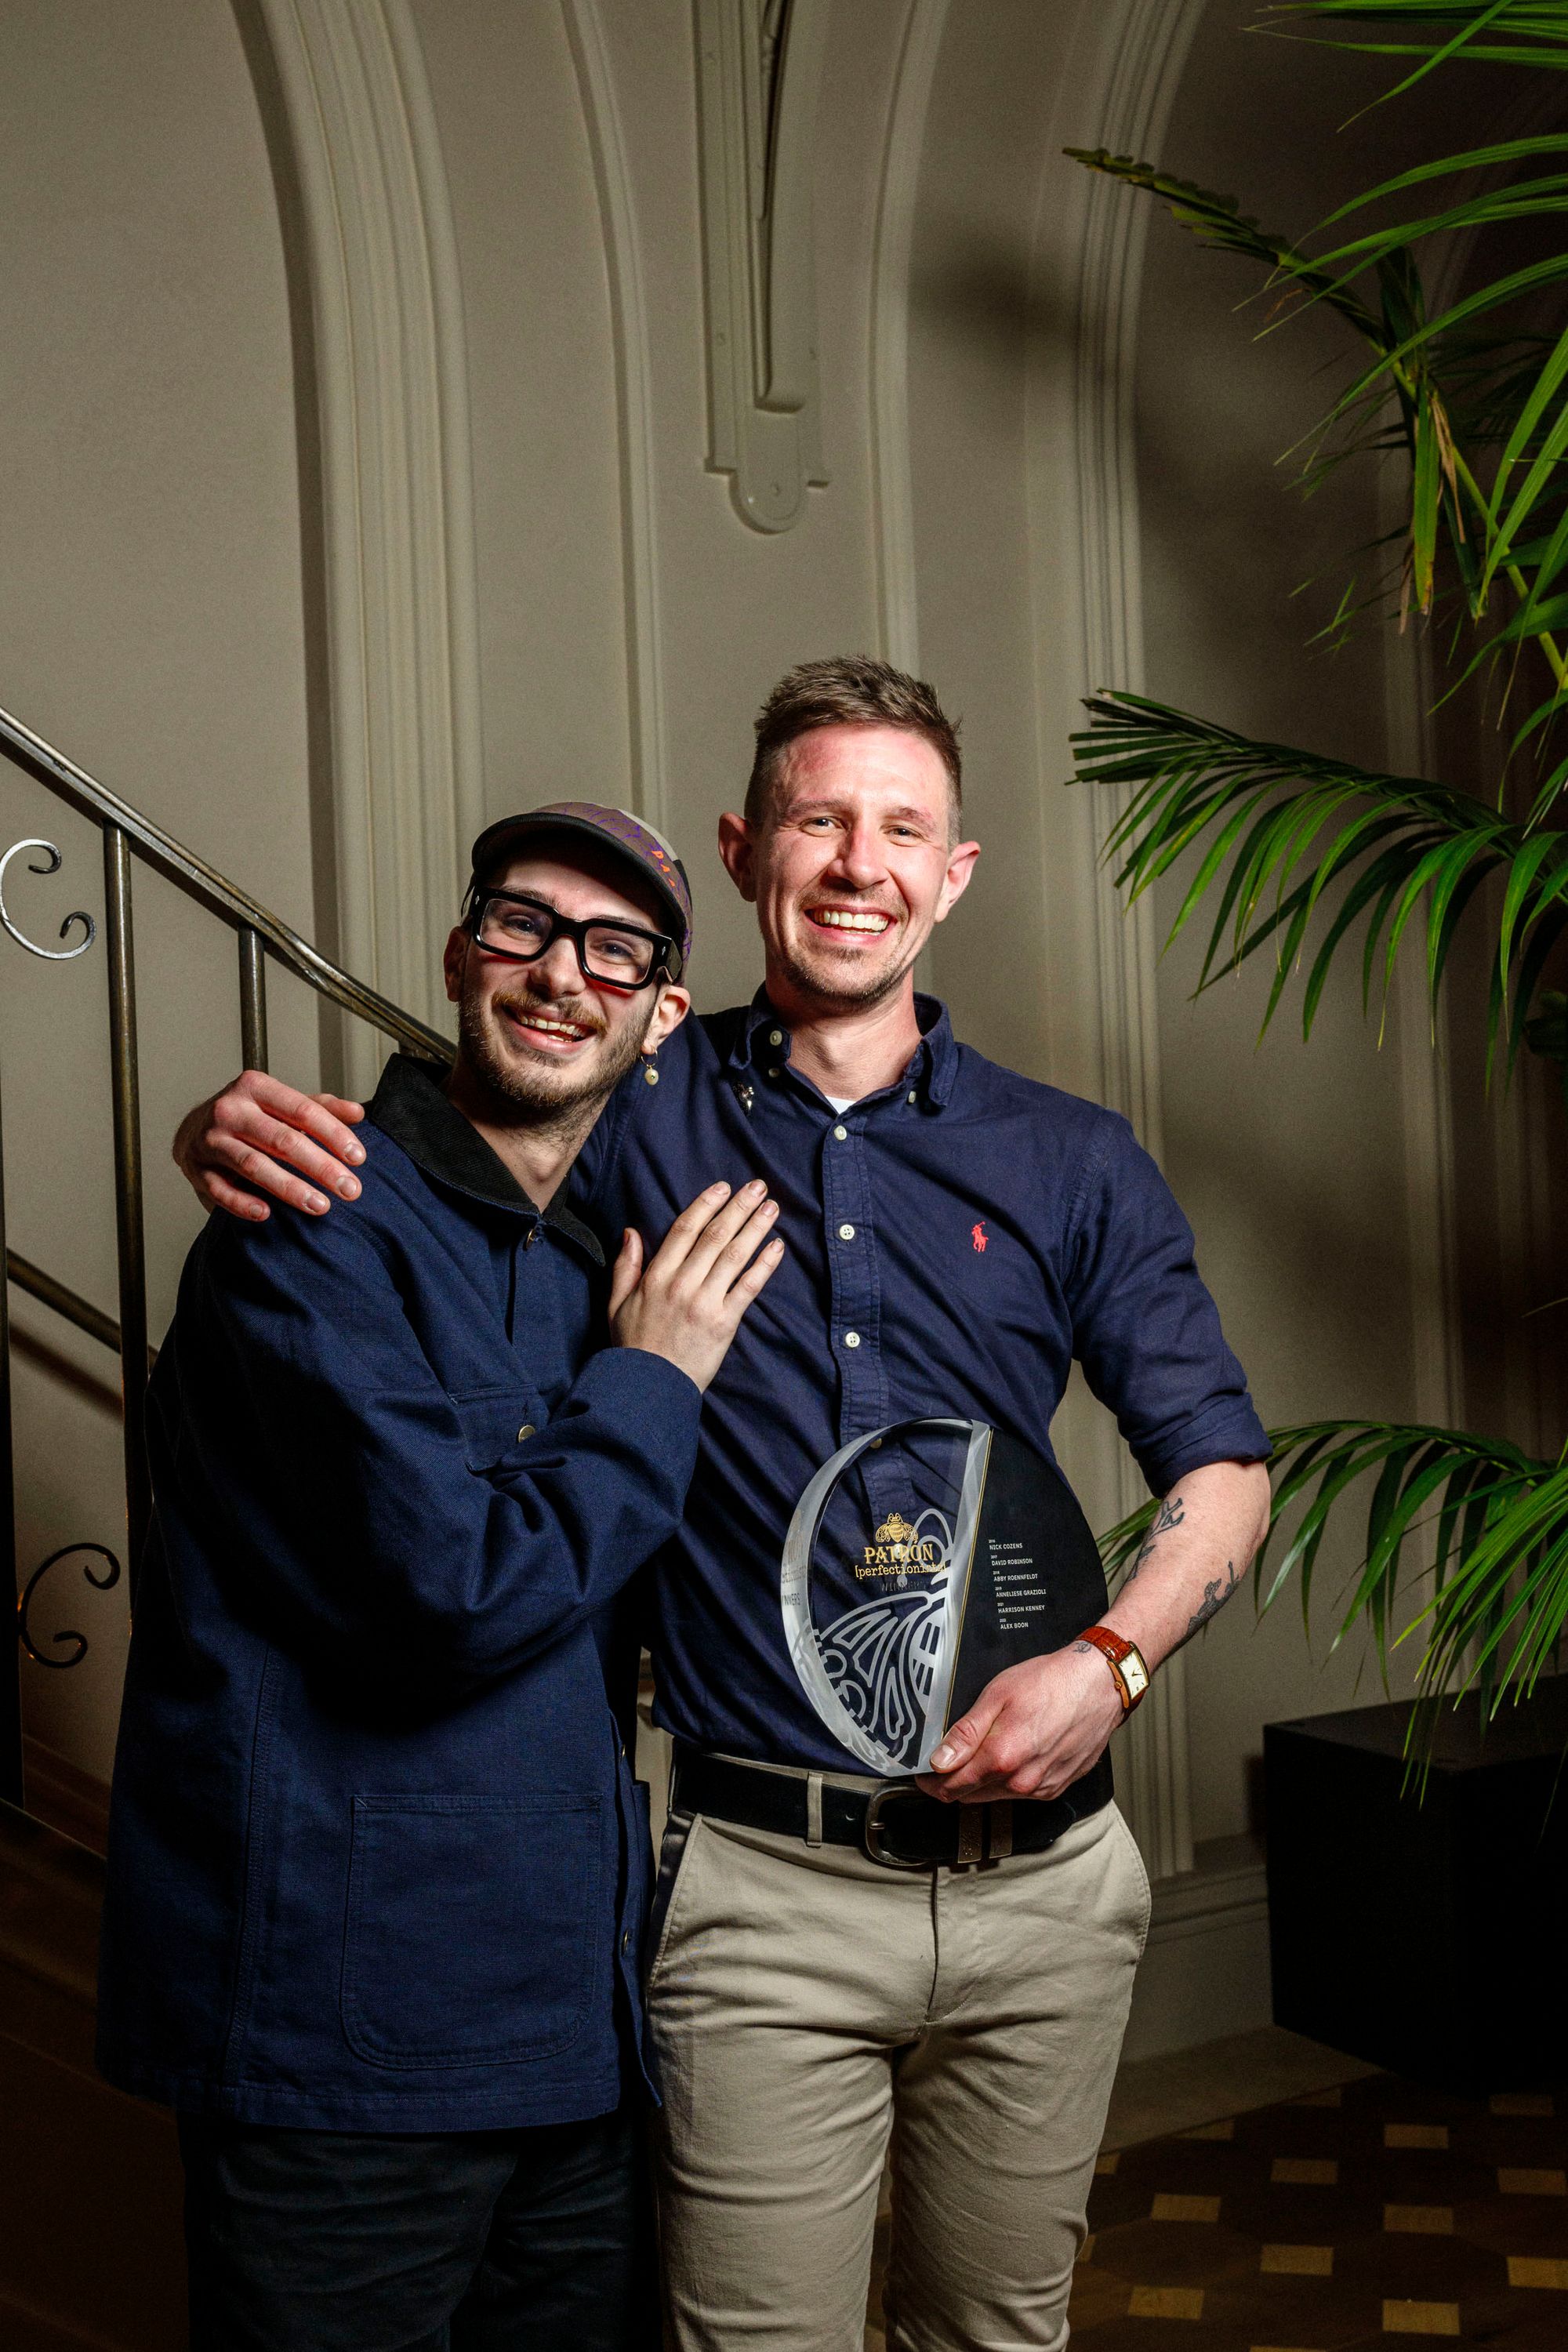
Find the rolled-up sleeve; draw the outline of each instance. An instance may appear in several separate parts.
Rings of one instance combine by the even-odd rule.
[[[1197,1270],[1193,1234],[1160,1170],[1138,1144],[1127,1121],[1108,1112],[1091,1146],[1069,1223],[1064,1268],[1075,1351],[1093,1393],[1110,1409],[1152,1493],[1163,1496],[1187,1472],[1212,1462],[1265,1460],[1272,1449],[1251,1402],[1244,1372],[1223,1336],[1217,1309]]]
[[[668,1361],[642,1350],[608,1349],[590,1360],[542,1429],[521,1429],[502,1382],[486,1398],[453,1401],[424,1353],[369,1217],[277,1218],[261,1227],[215,1224],[193,1255],[179,1321],[179,1471],[186,1506],[205,1495],[213,1529],[244,1530],[228,1565],[237,1591],[278,1612],[305,1647],[398,1675],[473,1685],[506,1673],[603,1606],[679,1525],[695,1460],[700,1399],[695,1384]]]

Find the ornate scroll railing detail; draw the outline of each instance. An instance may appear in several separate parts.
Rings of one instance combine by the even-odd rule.
[[[121,1580],[121,1564],[111,1551],[97,1542],[74,1542],[57,1549],[31,1575],[17,1601],[17,1636],[28,1657],[38,1665],[54,1670],[65,1670],[79,1664],[90,1647],[87,1635],[73,1628],[62,1629],[45,1638],[52,1644],[75,1644],[67,1656],[50,1656],[37,1644],[28,1621],[31,1605],[43,1579],[61,1561],[79,1554],[94,1554],[107,1562],[107,1573],[96,1573],[89,1561],[84,1559],[82,1571],[87,1582],[100,1591],[111,1589]]]
[[[26,936],[18,927],[5,907],[4,894],[5,877],[12,860],[26,849],[42,850],[47,863],[31,865],[27,870],[40,877],[59,871],[63,862],[59,848],[50,842],[32,837],[16,843],[0,857],[0,926],[28,952],[45,961],[72,961],[86,952],[96,938],[97,927],[91,916],[83,910],[75,910],[64,917],[58,937],[66,940],[73,925],[81,924],[84,935],[77,946],[54,950],[42,947]]]
[[[8,1664],[0,1660],[0,1800],[22,1802],[20,1657],[54,1670],[69,1669],[88,1654],[89,1637],[72,1627],[36,1641],[28,1612],[47,1573],[70,1558],[80,1557],[87,1583],[104,1591],[121,1582],[121,1558],[100,1542],[74,1542],[49,1554],[18,1593],[10,1375],[9,1286],[13,1285],[119,1355],[124,1418],[125,1580],[132,1605],[152,1506],[145,1445],[146,1387],[153,1354],[148,1343],[132,903],[132,865],[140,859],[237,935],[239,1046],[247,1066],[267,1066],[267,959],[270,957],[344,1012],[418,1054],[449,1059],[449,1041],[325,958],[309,941],[8,714],[0,709],[0,754],[100,830],[104,865],[103,938],[110,1033],[119,1305],[118,1321],[6,1245],[3,1142],[0,1138],[0,1601],[16,1601],[19,1640]],[[4,901],[6,873],[26,852],[41,854],[25,870],[42,877],[61,871],[62,854],[54,842],[29,836],[0,855],[0,929],[29,954],[52,963],[77,960],[100,935],[92,915],[76,909],[60,923],[58,948],[42,946],[20,928]]]

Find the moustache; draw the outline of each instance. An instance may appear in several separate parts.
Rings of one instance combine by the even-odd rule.
[[[495,1010],[522,1020],[533,1015],[574,1025],[596,1036],[604,1034],[606,1025],[601,1014],[571,999],[552,999],[531,992],[520,997],[498,995],[490,1000]]]

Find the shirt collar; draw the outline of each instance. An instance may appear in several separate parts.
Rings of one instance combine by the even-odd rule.
[[[922,1040],[899,1082],[907,1087],[921,1086],[932,1108],[943,1108],[950,1097],[957,1066],[958,1052],[946,1007],[937,998],[916,992],[914,1003]],[[790,1058],[790,1034],[769,999],[764,986],[760,988],[734,1028],[728,1061],[731,1070],[744,1070],[755,1060],[764,1065]],[[782,1045],[773,1043],[773,1032],[782,1032]]]
[[[594,1232],[556,1197],[542,1212],[471,1123],[452,1105],[444,1089],[445,1066],[398,1052],[387,1063],[366,1113],[430,1178],[489,1205],[538,1217],[580,1246],[601,1267],[605,1262],[604,1249]]]

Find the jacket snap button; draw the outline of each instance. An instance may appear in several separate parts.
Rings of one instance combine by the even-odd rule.
[[[525,1441],[536,1433],[535,1425],[524,1423],[518,1431],[518,1442]]]

